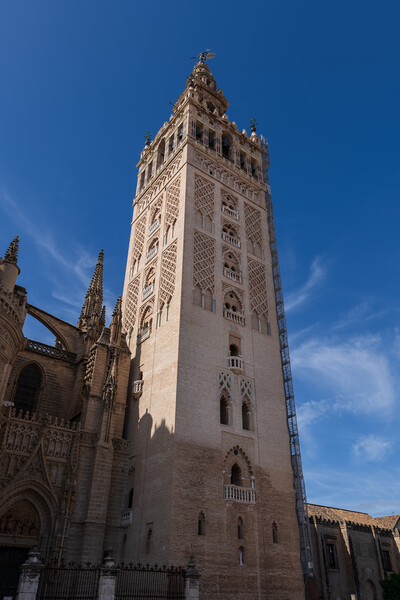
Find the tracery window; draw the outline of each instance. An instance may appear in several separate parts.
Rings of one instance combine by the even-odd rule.
[[[16,390],[14,397],[14,405],[17,410],[29,411],[32,412],[35,410],[42,382],[42,375],[39,367],[34,364],[28,364],[21,371],[18,378]]]

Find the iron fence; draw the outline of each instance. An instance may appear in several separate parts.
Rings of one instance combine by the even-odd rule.
[[[72,563],[64,566],[46,566],[41,573],[37,595],[37,600],[96,600],[100,570],[99,566],[93,566],[89,563],[82,565],[76,565]]]
[[[185,573],[184,569],[177,567],[155,566],[136,564],[120,564],[116,584],[116,589],[115,600],[183,600],[185,596]]]

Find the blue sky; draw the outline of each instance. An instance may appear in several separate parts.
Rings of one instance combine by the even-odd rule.
[[[253,117],[270,144],[271,181],[286,306],[305,477],[309,501],[369,512],[374,515],[400,513],[400,482],[398,421],[400,337],[399,322],[399,158],[400,54],[398,2],[341,1],[222,2],[206,3],[116,1],[55,2],[2,0],[0,14],[0,254],[17,232],[20,236],[20,283],[28,289],[30,302],[69,321],[76,322],[100,247],[105,251],[105,299],[109,315],[122,288],[138,160],[147,129],[154,134],[170,116],[171,106],[182,90],[194,63],[189,58],[208,47],[218,54],[209,66],[231,104],[228,114],[243,129]],[[43,340],[44,334],[29,322],[26,335]]]

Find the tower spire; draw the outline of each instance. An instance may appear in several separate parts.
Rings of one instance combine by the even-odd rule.
[[[78,322],[78,327],[86,332],[95,334],[98,333],[101,326],[102,319],[103,297],[103,265],[104,253],[102,249],[99,254],[98,259],[91,282],[88,289]]]
[[[17,234],[6,251],[3,261],[3,262],[17,265],[18,252],[19,246],[19,238]]]
[[[118,297],[115,308],[113,312],[110,328],[110,342],[116,345],[120,345],[121,341],[122,321],[122,302],[121,297]]]

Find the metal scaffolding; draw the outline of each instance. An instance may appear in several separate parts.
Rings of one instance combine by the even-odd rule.
[[[268,143],[264,137],[260,135],[263,152],[263,169],[264,181],[267,187],[266,196],[266,206],[268,214],[268,223],[274,287],[277,315],[277,319],[280,341],[280,347],[282,370],[286,403],[287,418],[290,442],[291,458],[293,473],[297,516],[299,528],[301,559],[304,577],[314,577],[310,529],[309,522],[305,487],[302,466],[293,387],[285,313],[278,253],[276,239],[271,192],[268,171],[270,165]]]

